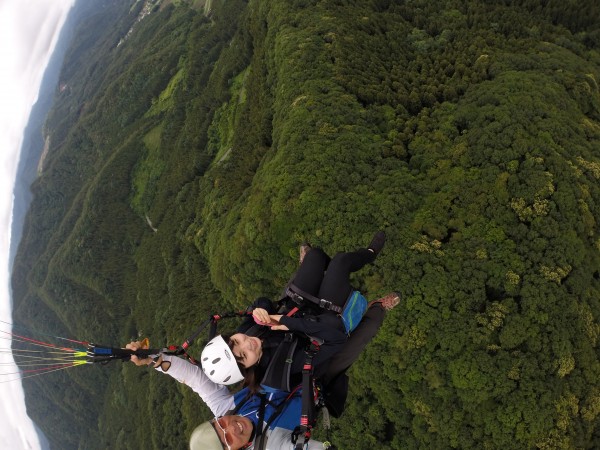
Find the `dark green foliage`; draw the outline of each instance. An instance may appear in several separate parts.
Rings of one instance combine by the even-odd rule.
[[[298,243],[306,240],[331,252],[366,245],[375,230],[386,229],[389,241],[375,265],[362,270],[353,280],[371,299],[397,288],[404,293],[403,303],[390,314],[378,336],[353,369],[348,409],[334,424],[333,440],[344,449],[386,448],[393,449],[597,448],[600,444],[600,366],[597,361],[600,329],[600,240],[597,223],[600,212],[600,58],[597,44],[600,9],[589,2],[521,1],[486,2],[362,0],[286,1],[213,1],[207,16],[198,2],[162,5],[140,22],[118,47],[140,10],[117,2],[91,25],[83,26],[65,63],[62,81],[70,87],[58,96],[47,123],[52,146],[38,181],[13,275],[16,320],[32,329],[115,343],[149,335],[153,345],[180,343],[209,313],[247,305],[256,295],[276,296],[295,269]],[[194,393],[167,378],[130,365],[87,367],[26,382],[29,409],[56,448],[183,448],[194,426],[211,414]]]

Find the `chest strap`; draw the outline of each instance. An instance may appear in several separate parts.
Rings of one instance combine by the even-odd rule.
[[[334,304],[330,301],[325,299],[321,299],[310,294],[304,291],[295,285],[291,281],[286,288],[286,295],[296,303],[300,305],[306,300],[318,306],[323,309],[334,312],[338,314],[342,314],[343,308]]]

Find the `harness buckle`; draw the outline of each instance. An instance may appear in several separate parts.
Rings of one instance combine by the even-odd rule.
[[[291,289],[288,287],[286,290],[286,295],[294,302],[299,305],[302,305],[304,302],[304,298],[299,294],[295,292]]]
[[[319,302],[319,306],[327,310],[330,310],[332,305],[332,302],[325,299],[320,299]]]

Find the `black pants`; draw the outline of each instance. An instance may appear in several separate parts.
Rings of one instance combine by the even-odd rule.
[[[351,273],[357,271],[369,263],[373,262],[376,255],[364,247],[354,252],[338,253],[332,260],[321,248],[314,248],[307,253],[295,276],[293,283],[304,291],[319,298],[328,300],[342,308],[353,289],[349,279]]]
[[[325,403],[330,413],[334,417],[339,417],[343,414],[348,393],[349,383],[349,379],[346,373],[347,369],[357,360],[361,353],[378,331],[382,324],[386,314],[386,312],[380,304],[375,304],[367,310],[360,323],[350,336],[340,351],[333,356],[325,373],[321,378],[324,394]]]
[[[367,310],[360,323],[352,333],[344,345],[341,351],[336,354],[330,361],[327,371],[322,380],[325,387],[334,379],[345,372],[358,358],[367,345],[377,333],[383,322],[386,312],[380,304],[376,303]]]

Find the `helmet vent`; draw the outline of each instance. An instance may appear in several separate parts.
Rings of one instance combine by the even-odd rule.
[[[217,364],[221,359],[220,357],[215,359],[213,361],[212,359],[212,364]]]

